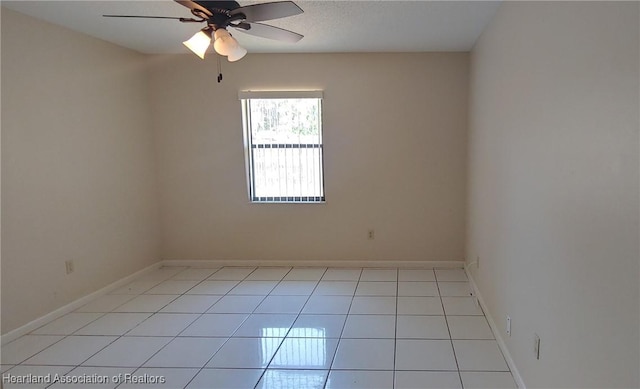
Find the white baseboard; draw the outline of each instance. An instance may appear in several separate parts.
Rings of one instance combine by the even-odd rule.
[[[489,325],[504,356],[510,370],[519,389],[526,389],[526,386],[521,376],[509,351],[498,327],[487,307],[485,302],[469,269],[465,265],[464,269],[466,273],[474,292],[474,294],[478,300],[487,320]]]
[[[66,314],[71,312],[93,300],[123,286],[148,273],[162,266],[162,262],[157,262],[132,274],[116,281],[94,292],[80,298],[43,316],[36,319],[1,336],[0,344],[3,345],[16,339]]]
[[[205,267],[236,266],[288,266],[311,267],[339,267],[343,268],[352,267],[377,268],[424,268],[428,269],[435,268],[464,268],[464,261],[413,261],[403,260],[399,261],[395,260],[300,260],[296,261],[286,260],[164,260],[161,262],[163,266],[182,266]]]

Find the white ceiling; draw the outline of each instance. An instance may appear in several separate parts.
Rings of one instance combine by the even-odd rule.
[[[467,51],[471,49],[478,37],[495,13],[500,1],[295,1],[304,10],[303,14],[266,23],[303,34],[304,38],[298,44],[283,43],[239,33],[233,35],[251,52],[412,52],[437,51]],[[200,24],[184,24],[175,20],[102,18],[102,14],[117,14],[192,17],[190,10],[171,0],[159,1],[137,1],[2,1],[2,6],[144,53],[184,53],[189,52],[181,43],[204,26]],[[266,1],[238,1],[242,6]]]

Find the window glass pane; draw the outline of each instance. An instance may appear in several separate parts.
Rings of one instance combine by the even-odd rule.
[[[248,158],[250,190],[252,201],[318,202],[324,200],[322,160],[321,98],[298,98],[284,99],[249,99],[246,104],[245,121],[249,144]]]
[[[280,144],[293,143],[320,143],[319,134],[319,99],[250,99],[250,112],[252,137],[254,144],[265,143],[276,143]]]

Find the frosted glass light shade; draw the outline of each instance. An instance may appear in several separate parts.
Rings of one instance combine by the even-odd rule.
[[[231,52],[228,56],[228,60],[229,62],[233,62],[237,61],[241,59],[247,54],[247,50],[244,48],[238,45],[235,50]]]
[[[211,41],[211,37],[202,30],[194,35],[187,41],[183,42],[183,44],[202,59],[204,59],[205,53],[209,46]]]
[[[237,42],[226,29],[219,28],[215,31],[214,36],[214,48],[217,53],[224,56],[227,56],[233,52],[239,46]]]

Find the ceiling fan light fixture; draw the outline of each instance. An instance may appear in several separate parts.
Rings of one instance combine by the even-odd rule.
[[[182,43],[190,50],[202,59],[204,59],[205,54],[211,42],[211,36],[205,30],[201,30],[190,38],[190,39]]]
[[[214,36],[214,48],[217,53],[224,56],[228,56],[240,47],[237,42],[226,29],[220,28],[215,31]]]
[[[247,54],[247,50],[244,48],[238,45],[236,49],[228,55],[228,61],[231,62],[235,62],[241,59]]]

